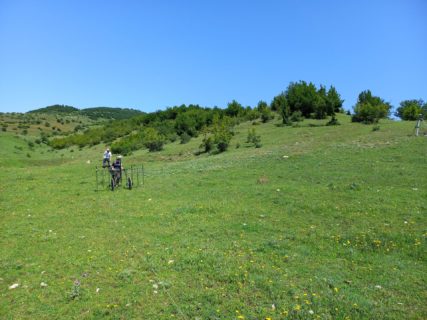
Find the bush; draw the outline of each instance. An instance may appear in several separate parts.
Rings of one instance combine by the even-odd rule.
[[[255,144],[253,145],[257,148],[261,147],[261,140],[260,136],[256,134],[255,128],[248,130],[247,141],[247,143]]]
[[[420,115],[427,116],[427,103],[420,99],[418,100],[407,100],[400,102],[400,107],[396,109],[395,115],[403,120],[414,121],[419,119]]]
[[[209,136],[205,135],[200,146],[200,148],[202,148],[205,153],[209,153],[213,149],[214,145],[214,142],[211,136]]]
[[[159,151],[163,149],[163,146],[165,142],[165,140],[164,136],[160,135],[156,129],[152,128],[146,128],[143,133],[144,137],[144,145],[150,152]]]
[[[264,123],[268,122],[270,120],[274,119],[274,116],[269,108],[266,108],[261,111],[261,121]]]
[[[372,95],[370,91],[367,90],[360,93],[358,98],[358,102],[354,108],[354,114],[352,117],[352,122],[361,122],[366,124],[377,123],[379,119],[384,118],[388,116],[391,108],[391,105],[380,98]]]
[[[180,142],[181,144],[185,144],[189,142],[191,140],[191,136],[185,132],[181,134],[180,137]]]
[[[291,114],[290,119],[293,122],[301,122],[305,119],[304,118],[301,111],[295,111]]]
[[[216,145],[219,152],[223,152],[227,150],[233,134],[230,127],[231,126],[229,122],[228,118],[224,118],[220,123],[218,119],[216,122],[213,129],[214,137],[214,142]]]

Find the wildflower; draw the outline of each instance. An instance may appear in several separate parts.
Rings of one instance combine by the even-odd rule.
[[[42,287],[47,287],[48,286],[45,282],[41,282],[40,285]]]
[[[9,289],[14,289],[20,286],[19,285],[18,283],[14,283],[16,284],[11,284],[13,285],[9,286]]]
[[[237,319],[244,319],[244,316],[243,315],[239,315],[238,317],[237,315]]]
[[[314,311],[310,309],[308,312],[311,316],[312,315],[314,314]]]
[[[296,306],[295,304],[294,310],[296,311],[300,311],[301,309],[301,305],[297,304]]]
[[[334,290],[337,294],[339,290],[337,287],[334,287]]]

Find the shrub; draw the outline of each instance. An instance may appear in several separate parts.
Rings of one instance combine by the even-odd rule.
[[[163,149],[163,146],[165,142],[164,136],[160,135],[156,129],[152,128],[146,128],[143,133],[144,137],[144,146],[149,149],[150,152],[159,151]]]
[[[180,142],[181,144],[185,144],[189,142],[191,140],[191,136],[185,132],[181,134],[180,137]]]
[[[261,140],[260,136],[256,134],[256,131],[254,127],[253,129],[249,130],[248,129],[247,142],[248,143],[255,144],[253,145],[257,148],[261,147]]]
[[[208,153],[209,152],[213,149],[214,145],[214,142],[211,136],[209,136],[205,135],[200,146],[200,148],[202,148],[204,152]]]
[[[354,114],[352,117],[352,122],[361,122],[366,124],[377,123],[379,119],[384,118],[388,116],[391,108],[391,105],[380,98],[372,95],[370,91],[367,90],[360,93],[358,98],[358,102],[354,108]]]
[[[270,120],[274,119],[274,116],[269,108],[266,108],[261,111],[261,121],[264,123],[268,122]]]
[[[227,118],[225,118],[220,122],[217,120],[215,124],[213,129],[214,137],[214,142],[216,145],[219,152],[223,152],[227,150],[233,134],[231,130],[229,122]]]
[[[380,126],[379,125],[375,125],[372,127],[372,131],[375,131],[373,132],[378,131],[380,130]]]
[[[395,115],[403,120],[407,120],[412,121],[418,120],[420,114],[424,116],[425,118],[427,115],[427,103],[420,99],[418,100],[405,100],[401,102],[400,103],[400,107],[396,109]]]
[[[299,111],[295,111],[291,114],[290,119],[293,122],[300,122],[304,120],[304,118],[301,111],[297,110]]]

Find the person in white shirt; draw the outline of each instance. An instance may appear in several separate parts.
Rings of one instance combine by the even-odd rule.
[[[108,167],[110,167],[110,161],[112,157],[112,153],[110,151],[108,147],[104,153],[103,160],[103,168]]]

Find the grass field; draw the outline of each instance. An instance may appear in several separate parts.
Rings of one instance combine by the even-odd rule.
[[[139,188],[95,191],[95,165],[99,165],[104,145],[80,150],[73,148],[52,152],[45,147],[29,148],[26,142],[10,133],[0,133],[1,178],[0,195],[0,319],[391,319],[427,319],[426,239],[427,233],[427,138],[412,136],[414,123],[382,120],[379,131],[373,131],[371,126],[350,123],[349,117],[340,115],[341,127],[307,126],[323,124],[327,121],[304,121],[299,128],[277,127],[274,122],[254,126],[247,122],[238,126],[229,150],[223,154],[194,156],[202,137],[185,144],[169,144],[159,153],[139,151],[124,159],[125,165],[143,163],[145,168],[145,185]],[[261,136],[262,148],[254,148],[245,143],[248,129],[253,126]]]

